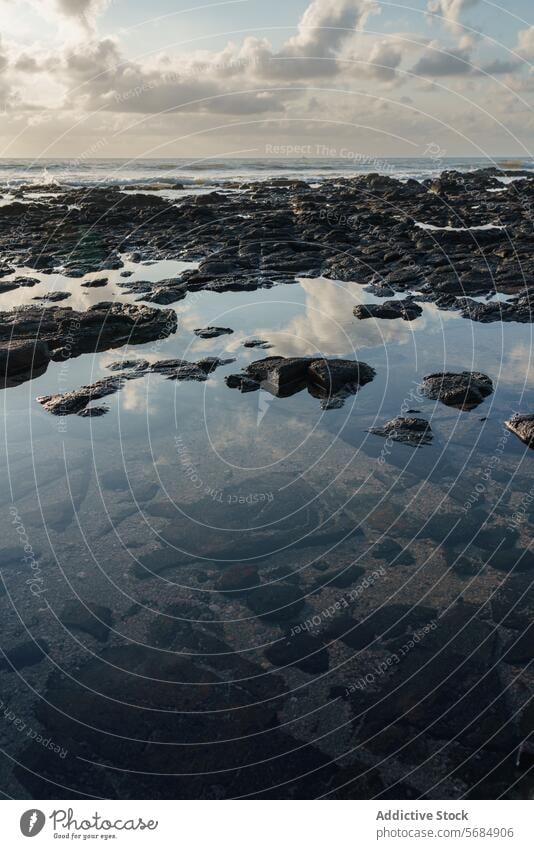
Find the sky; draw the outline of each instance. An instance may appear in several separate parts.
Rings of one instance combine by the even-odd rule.
[[[0,157],[33,158],[60,157],[80,161],[96,157],[240,157],[331,156],[352,157],[431,156],[438,161],[449,156],[507,156],[520,159],[533,154],[534,20],[532,0],[509,0],[506,5],[484,0],[406,0],[400,3],[377,0],[198,0],[29,0],[0,0]]]

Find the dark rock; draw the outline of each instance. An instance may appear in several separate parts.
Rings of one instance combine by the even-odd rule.
[[[53,291],[40,296],[36,296],[33,300],[40,300],[50,302],[58,302],[71,298],[71,292],[61,291]]]
[[[87,288],[99,288],[108,285],[108,280],[107,276],[102,278],[98,278],[90,279],[82,283],[82,287]]]
[[[96,304],[84,312],[77,312],[68,307],[52,307],[46,308],[24,306],[10,312],[0,312],[0,364],[4,378],[10,378],[33,374],[34,370],[44,367],[50,359],[60,361],[86,353],[105,350],[127,344],[138,344],[169,336],[176,331],[177,319],[174,310],[161,310],[137,305],[109,302]]]
[[[51,358],[49,346],[46,342],[38,341],[24,341],[4,342],[0,343],[0,387],[15,386],[25,381],[43,374],[46,370]]]
[[[243,343],[244,348],[253,348],[268,349],[272,347],[271,343],[265,340],[251,339],[253,340],[248,340]]]
[[[228,334],[232,334],[234,331],[230,328],[209,326],[209,327],[196,329],[193,331],[195,335],[203,339],[208,339],[215,338],[222,335]]]
[[[514,414],[511,419],[505,422],[505,426],[530,448],[534,448],[534,414]]]
[[[403,300],[392,300],[377,304],[372,304],[358,305],[354,308],[353,312],[356,317],[360,319],[372,318],[385,319],[394,319],[401,318],[406,321],[411,321],[419,317],[422,313],[422,309],[419,305],[408,299]]]
[[[375,374],[374,369],[364,363],[348,360],[301,358],[269,357],[249,364],[242,375],[231,375],[226,378],[227,385],[231,388],[239,388],[242,393],[261,388],[279,397],[288,397],[305,388],[315,397],[321,399],[324,408],[341,406],[347,396],[356,392],[359,387],[372,380]]]
[[[96,418],[101,417],[109,411],[109,407],[103,405],[98,406],[94,406],[86,408],[78,412],[78,415],[84,418]]]
[[[182,360],[163,360],[150,363],[144,360],[127,360],[111,363],[109,367],[117,374],[101,379],[90,385],[84,386],[70,392],[38,397],[37,401],[49,412],[58,416],[64,416],[77,414],[85,417],[102,416],[109,410],[104,406],[87,407],[92,402],[116,393],[128,381],[141,378],[147,374],[159,374],[170,380],[186,380],[205,381],[212,372],[218,367],[232,361],[210,357],[194,363]]]
[[[430,425],[426,420],[419,418],[396,417],[380,427],[374,427],[369,429],[370,433],[412,446],[416,447],[422,445],[427,445],[431,443],[433,436]]]
[[[438,400],[447,405],[464,410],[470,410],[478,406],[488,396],[493,393],[493,384],[490,378],[482,373],[474,372],[449,373],[437,373],[426,376],[423,381],[421,387],[422,393],[432,400]]]

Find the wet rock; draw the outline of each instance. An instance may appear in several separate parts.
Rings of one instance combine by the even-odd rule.
[[[479,372],[470,372],[454,373],[448,372],[446,373],[437,373],[426,376],[421,384],[421,391],[427,397],[433,400],[438,400],[447,405],[463,410],[470,410],[475,408],[483,402],[493,391],[493,383],[489,377]]]
[[[456,298],[453,307],[460,310],[462,317],[481,323],[506,322],[531,323],[533,319],[532,293],[514,298],[507,301],[493,301],[479,302],[467,297],[461,298]]]
[[[353,312],[356,317],[360,319],[374,318],[383,319],[395,319],[400,318],[406,321],[411,321],[419,317],[422,313],[422,309],[419,305],[408,299],[403,300],[393,300],[382,302],[384,303],[358,305],[354,308]]]
[[[143,360],[134,361],[130,360],[119,361],[111,363],[109,368],[116,373],[112,376],[101,379],[90,385],[84,386],[70,392],[47,396],[40,396],[36,399],[46,410],[54,415],[63,416],[78,414],[84,417],[100,416],[105,414],[109,408],[98,406],[87,408],[92,402],[116,393],[128,381],[141,378],[148,374],[159,374],[169,380],[205,381],[217,367],[233,361],[210,357],[194,363],[182,360],[174,359],[157,361],[153,363]]]
[[[176,280],[168,280],[160,281],[152,286],[150,293],[141,299],[145,301],[162,305],[167,305],[182,300],[187,294],[187,284],[180,279]]]
[[[412,446],[428,445],[432,442],[433,436],[430,425],[426,420],[419,418],[396,417],[380,427],[374,427],[369,429],[370,433]]]
[[[15,278],[14,283],[17,287],[33,287],[41,282],[38,278],[27,276],[21,276]]]
[[[108,277],[103,277],[99,278],[90,279],[82,283],[81,286],[85,288],[98,288],[103,287],[108,285]]]
[[[0,387],[15,386],[30,379],[39,376],[45,372],[52,356],[48,344],[40,341],[23,341],[0,343]]]
[[[43,406],[46,411],[58,416],[64,416],[78,414],[85,411],[89,404],[104,397],[114,394],[124,385],[124,377],[108,377],[97,381],[93,384],[81,387],[70,392],[47,396],[39,396],[36,400]]]
[[[61,291],[53,291],[47,293],[43,295],[34,297],[34,300],[38,300],[45,301],[53,303],[62,301],[71,298],[71,292]]]
[[[89,634],[98,640],[103,642],[107,640],[113,623],[113,618],[112,611],[107,607],[89,602],[85,602],[79,599],[72,599],[65,604],[59,616],[60,620],[67,629],[72,629],[81,631]]]
[[[174,310],[158,310],[150,307],[114,302],[104,302],[93,306],[85,312],[79,312],[67,307],[50,307],[24,306],[9,312],[0,312],[0,364],[4,366],[2,373],[7,378],[31,374],[51,360],[61,361],[86,353],[105,350],[127,344],[138,344],[169,336],[176,331],[177,319]]]
[[[89,407],[79,411],[77,414],[83,418],[96,418],[101,417],[109,411],[109,407],[103,405],[95,406]]]
[[[512,418],[505,422],[505,426],[530,448],[534,448],[534,414],[518,414],[513,414]]]
[[[209,339],[218,337],[222,335],[228,334],[232,334],[234,332],[231,328],[210,326],[205,328],[198,328],[193,331],[195,335],[203,339]]]
[[[243,345],[246,348],[251,348],[268,349],[272,347],[271,343],[265,340],[253,339],[244,342]]]
[[[231,375],[226,378],[227,385],[231,388],[237,388],[242,392],[254,391],[261,388],[279,397],[288,397],[305,388],[315,397],[320,399],[324,408],[341,406],[347,396],[356,392],[359,387],[372,380],[375,374],[374,369],[364,363],[348,360],[301,358],[269,357],[249,364],[242,375]]]

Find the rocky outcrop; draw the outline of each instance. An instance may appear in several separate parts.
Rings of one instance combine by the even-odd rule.
[[[261,388],[279,397],[288,397],[305,388],[315,397],[320,399],[324,408],[328,409],[341,406],[347,396],[356,392],[358,388],[373,379],[376,371],[364,363],[350,360],[268,357],[248,365],[242,374],[231,375],[226,378],[227,385],[231,388],[237,388],[242,392],[254,391]]]
[[[488,376],[478,372],[471,372],[453,373],[448,372],[444,373],[437,373],[426,376],[422,382],[421,393],[432,400],[438,400],[446,405],[464,410],[470,410],[476,407],[493,392],[493,383]]]
[[[50,360],[61,361],[84,354],[119,347],[127,344],[139,344],[167,337],[176,331],[177,319],[174,310],[160,310],[148,307],[114,302],[103,302],[93,306],[85,312],[76,311],[68,307],[52,307],[24,306],[8,312],[0,312],[0,367],[4,385],[29,379],[36,374],[41,374]]]
[[[531,448],[534,448],[534,414],[514,414],[511,419],[505,422],[505,426],[522,441]]]

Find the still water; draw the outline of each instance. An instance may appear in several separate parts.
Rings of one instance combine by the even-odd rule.
[[[3,392],[2,558],[0,696],[1,787],[14,798],[268,798],[395,798],[526,797],[531,791],[528,710],[517,720],[532,691],[530,623],[533,603],[528,549],[534,517],[533,454],[503,426],[513,411],[532,411],[532,324],[477,324],[424,303],[422,316],[413,322],[355,319],[352,307],[377,300],[358,284],[303,278],[296,284],[242,293],[195,293],[176,305],[178,332],[169,339],[51,364],[43,376]],[[326,409],[305,389],[287,398],[262,390],[243,394],[226,386],[224,377],[267,355],[340,357],[361,360],[376,369],[376,377],[336,409]],[[106,399],[110,411],[102,418],[54,417],[42,409],[35,397],[70,390],[110,374],[106,366],[123,358],[200,360],[206,355],[235,360],[215,370],[205,382],[175,382],[151,373]],[[419,395],[421,377],[434,371],[481,371],[493,379],[495,392],[474,410],[465,413]],[[50,291],[69,290],[72,297],[61,304],[80,309],[102,300],[129,299],[115,271],[104,289],[84,289],[80,280],[28,271],[42,283],[1,296],[2,310]],[[368,430],[408,411],[431,422],[433,443],[415,449],[374,435]],[[177,261],[138,265],[125,260],[133,280],[169,278],[185,267]],[[210,325],[229,327],[235,332],[203,341],[192,330]],[[269,342],[269,350],[244,348],[250,338]]]

